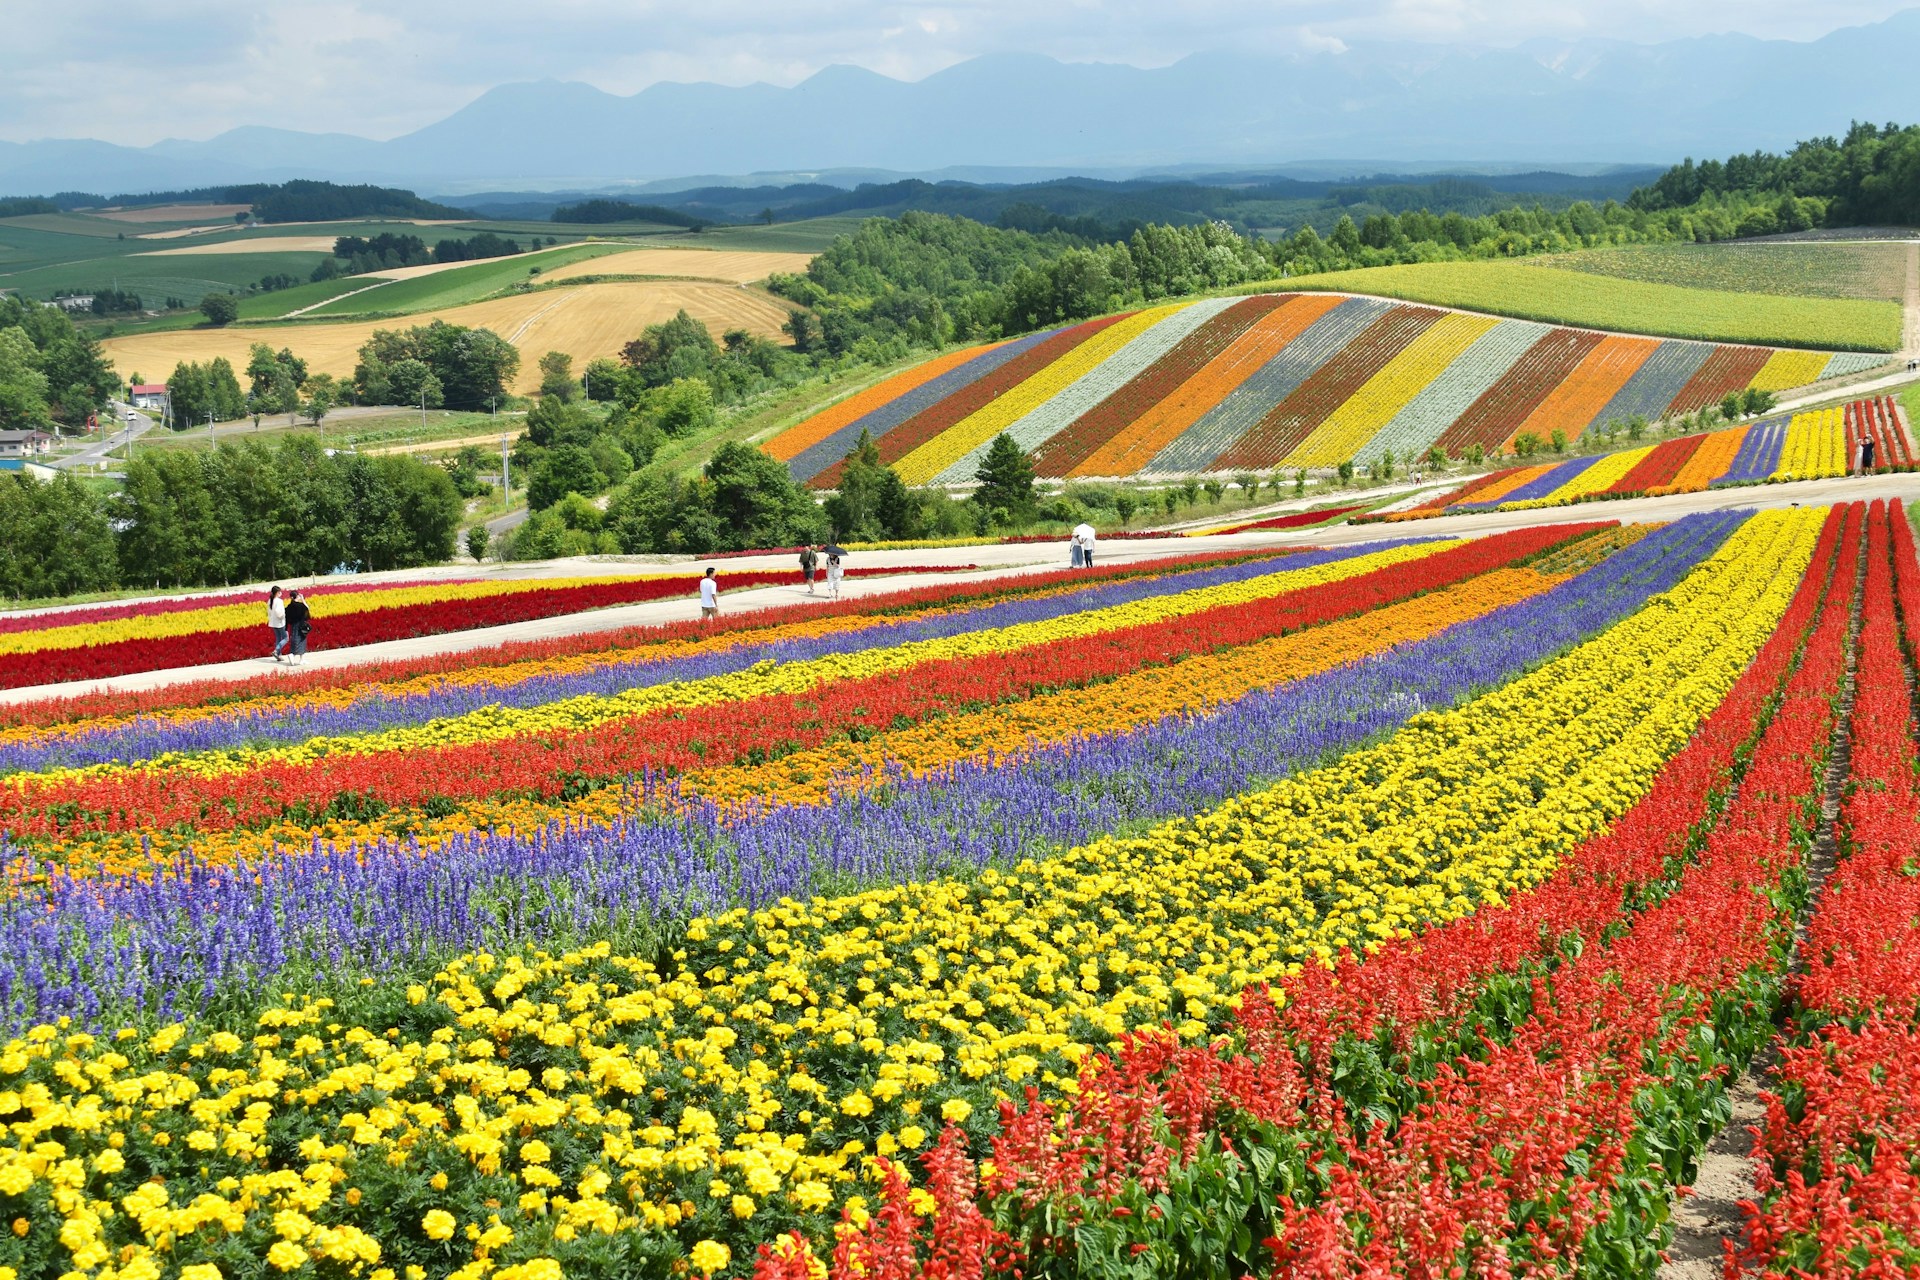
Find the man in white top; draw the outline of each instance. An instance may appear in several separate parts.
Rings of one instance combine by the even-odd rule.
[[[718,588],[714,568],[708,566],[699,586],[702,620],[707,622],[718,615]]]
[[[1091,524],[1083,522],[1073,530],[1073,535],[1081,550],[1081,562],[1084,567],[1091,567],[1093,563],[1096,537],[1095,531]]]

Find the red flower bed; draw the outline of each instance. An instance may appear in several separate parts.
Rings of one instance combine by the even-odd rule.
[[[264,618],[265,590],[249,588],[235,591],[206,592],[175,599],[148,599],[62,610],[0,615],[0,634],[34,631],[51,627],[88,624],[240,604],[259,603]],[[471,583],[475,579],[465,577],[427,580],[396,580],[377,582],[329,582],[301,588],[305,595],[321,597],[364,592]]]
[[[388,641],[483,628],[692,594],[698,585],[696,576],[639,578],[624,582],[514,592],[447,602],[389,607],[314,618],[315,648],[340,649]],[[270,644],[263,624],[175,636],[130,639],[98,645],[8,655],[0,664],[0,688],[26,687],[259,657]],[[796,581],[796,572],[766,570],[728,575],[722,586],[734,588]],[[852,570],[849,576],[951,571],[917,566]]]
[[[1334,521],[1353,512],[1363,509],[1358,504],[1294,513],[1209,531],[1214,534],[1232,534],[1261,529],[1281,529],[1305,527]]]
[[[1490,453],[1499,449],[1544,399],[1604,340],[1600,333],[1555,328],[1531,348],[1442,434],[1437,443],[1448,455],[1459,456],[1469,445],[1477,443]]]
[[[1253,323],[1289,299],[1284,295],[1268,294],[1244,299],[1205,322],[1139,375],[1127,380],[1112,394],[1043,443],[1032,455],[1036,475],[1062,478],[1159,403],[1219,355]]]
[[[1368,326],[1275,406],[1268,410],[1261,420],[1214,460],[1209,469],[1266,468],[1278,463],[1399,353],[1441,318],[1443,311],[1419,306],[1395,306]]]
[[[1874,466],[1876,471],[1909,466],[1915,461],[1892,398],[1885,396],[1850,402],[1845,408],[1846,458],[1849,468],[1855,466],[1860,442],[1864,439],[1873,439],[1876,451]]]
[[[0,822],[17,838],[189,823],[202,830],[229,830],[277,819],[288,808],[317,813],[340,795],[371,797],[393,807],[503,795],[554,797],[583,778],[602,780],[715,766],[811,747],[855,730],[882,731],[901,722],[917,723],[935,713],[1031,697],[1036,691],[1088,683],[1193,654],[1231,648],[1368,611],[1502,567],[1606,526],[1585,524],[1513,531],[1349,579],[1285,593],[1257,607],[1235,605],[1109,632],[1068,645],[1047,643],[1005,653],[927,662],[798,694],[779,694],[702,707],[670,707],[584,729],[405,751],[407,768],[395,770],[393,754],[337,756],[302,764],[272,763],[209,777],[191,774],[84,776],[52,785],[0,790]],[[85,817],[56,822],[54,812],[71,804]]]
[[[1769,1095],[1754,1164],[1759,1203],[1747,1205],[1747,1237],[1728,1274],[1743,1263],[1773,1275],[1911,1275],[1920,1259],[1920,1001],[1920,878],[1912,871],[1920,840],[1920,796],[1907,675],[1920,633],[1920,564],[1916,564],[1911,530],[1897,501],[1887,521],[1876,503],[1859,648],[1849,793],[1842,809],[1845,856],[1827,882],[1805,938],[1807,969],[1795,986],[1799,1009],[1778,1062],[1779,1096]]]
[[[1606,492],[1616,494],[1633,494],[1643,492],[1653,487],[1671,484],[1681,469],[1708,437],[1703,434],[1679,437],[1660,443],[1625,475],[1608,488]]]
[[[1290,548],[1268,551],[1200,552],[1081,570],[1064,569],[1014,578],[937,584],[842,601],[775,606],[743,613],[725,613],[709,624],[696,619],[541,640],[519,641],[450,653],[306,671],[276,673],[273,697],[498,665],[639,647],[694,638],[706,639],[786,625],[799,618],[877,616],[947,605],[960,605],[1023,594],[1289,554]],[[194,681],[154,690],[99,692],[0,706],[0,728],[59,725],[79,720],[155,713],[177,708],[226,703],[261,694],[257,679]]]
[[[1761,347],[1719,345],[1671,401],[1660,416],[1687,413],[1706,405],[1718,403],[1727,393],[1744,390],[1770,359],[1772,351]]]

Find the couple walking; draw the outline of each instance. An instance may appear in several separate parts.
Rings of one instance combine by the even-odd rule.
[[[1071,566],[1077,568],[1090,568],[1093,564],[1096,540],[1096,532],[1090,524],[1083,522],[1072,530],[1070,562]]]
[[[840,549],[836,546],[829,545],[826,550],[826,583],[830,594],[837,599],[840,595],[840,584],[843,572]],[[819,550],[811,544],[802,547],[799,556],[799,562],[809,594],[815,594],[815,577],[819,562]]]
[[[268,604],[268,623],[275,643],[268,657],[275,662],[282,662],[281,649],[290,647],[289,660],[301,663],[306,653],[311,624],[310,610],[299,590],[291,590],[283,600],[280,586],[276,585],[270,589]]]

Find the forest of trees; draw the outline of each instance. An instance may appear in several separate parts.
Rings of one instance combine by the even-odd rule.
[[[462,506],[445,469],[402,456],[329,455],[316,439],[296,436],[270,448],[251,441],[207,451],[152,451],[131,462],[122,492],[106,496],[65,474],[48,483],[0,472],[0,543],[10,552],[0,559],[0,597],[43,597],[123,587],[177,587],[322,574],[341,566],[364,570],[409,568],[450,558]]]
[[[568,205],[562,205],[554,209],[550,217],[552,222],[578,224],[651,223],[698,230],[714,224],[709,220],[686,212],[652,204],[636,204],[621,199],[595,198]]]
[[[44,427],[50,420],[74,427],[84,426],[89,416],[105,406],[119,382],[94,340],[76,329],[66,312],[9,296],[0,298],[0,429],[30,429]]]
[[[1823,137],[1802,141],[1783,156],[1761,151],[1698,163],[1689,158],[1628,198],[1628,208],[1638,212],[1689,215],[1694,226],[1708,230],[1714,239],[1825,227],[1920,224],[1920,126],[1855,122],[1843,138]]]

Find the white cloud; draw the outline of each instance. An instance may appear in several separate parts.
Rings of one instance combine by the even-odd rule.
[[[545,78],[580,80],[623,95],[663,80],[792,84],[828,65],[853,64],[896,78],[916,79],[980,53],[1019,52],[1156,67],[1206,49],[1336,52],[1357,41],[1416,40],[1508,45],[1532,38],[1607,37],[1644,42],[1736,30],[1764,37],[1810,39],[1837,27],[1885,18],[1912,0],[1564,0],[1028,0],[793,0],[706,0],[696,7],[656,0],[548,0],[537,8],[501,0],[268,0],[252,7],[215,0],[66,0],[60,4],[11,5],[5,19],[8,75],[0,80],[0,140],[87,136],[139,146],[167,136],[204,138],[243,123],[386,138],[441,119],[496,83]]]

